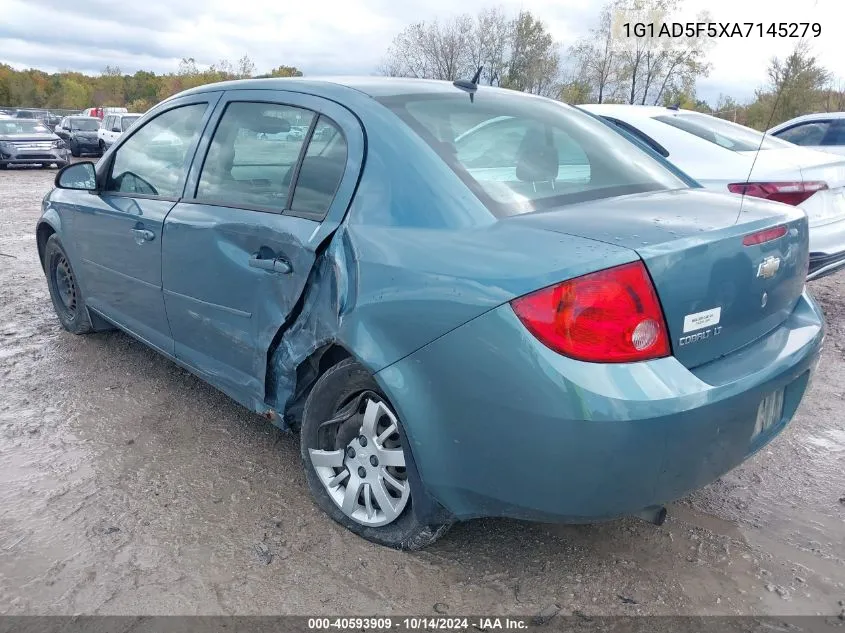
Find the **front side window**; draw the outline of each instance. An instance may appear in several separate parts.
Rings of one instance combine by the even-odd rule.
[[[118,148],[113,160],[105,191],[169,197],[179,197],[186,177],[188,154],[200,134],[200,127],[207,104],[202,103],[178,107],[167,111],[150,120]]]
[[[202,169],[196,193],[197,199],[237,206],[254,206],[281,211],[286,208],[294,169],[299,159],[305,139],[302,129],[308,130],[315,115],[310,111],[292,106],[268,103],[244,102],[232,102],[227,107],[214,133]]]
[[[121,118],[121,128],[124,132],[129,129],[136,120],[141,117],[135,116],[125,116]]]
[[[814,146],[821,145],[824,137],[830,125],[830,121],[815,121],[794,126],[774,134],[777,138],[797,145],[806,146]]]
[[[841,119],[833,122],[827,132],[821,144],[825,146],[840,146],[845,145],[845,119]]]
[[[791,144],[768,135],[764,137],[762,133],[747,127],[707,115],[697,114],[660,115],[654,119],[730,150],[737,151],[752,151],[774,149],[783,149]]]
[[[594,118],[578,110],[550,100],[503,92],[478,90],[472,101],[464,94],[409,95],[386,97],[380,100],[425,140],[496,216],[524,213],[585,201],[650,191],[687,188],[687,184],[639,147]]]

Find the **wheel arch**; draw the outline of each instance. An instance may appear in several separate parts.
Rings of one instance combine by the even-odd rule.
[[[36,229],[36,241],[39,259],[43,270],[44,262],[44,253],[48,239],[54,234],[60,234],[61,222],[57,213],[53,210],[48,210],[41,218],[38,222]]]

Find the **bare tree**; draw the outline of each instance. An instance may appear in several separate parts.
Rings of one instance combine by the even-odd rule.
[[[452,80],[471,77],[479,66],[483,67],[482,82],[540,94],[553,94],[559,89],[558,80],[560,61],[558,46],[549,33],[544,23],[525,10],[512,19],[508,19],[501,9],[485,9],[475,17],[465,14],[444,21],[420,22],[411,25],[398,34],[389,48],[380,68],[385,75]]]
[[[500,85],[506,70],[506,62],[511,32],[511,22],[500,8],[482,9],[475,19],[475,30],[470,45],[469,58],[473,68],[482,67],[482,75],[480,81],[488,85]]]

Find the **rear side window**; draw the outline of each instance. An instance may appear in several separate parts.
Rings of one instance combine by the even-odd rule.
[[[479,90],[471,101],[465,93],[451,94],[391,96],[380,100],[424,139],[496,216],[530,212],[585,201],[650,191],[686,188],[690,186],[638,146],[615,132],[602,122],[576,109],[548,100],[507,92]]]
[[[148,121],[118,148],[113,160],[105,191],[166,197],[180,197],[186,176],[188,152],[197,140],[207,104],[203,103],[178,107],[167,111]]]
[[[312,219],[321,220],[325,217],[344,173],[347,157],[347,143],[340,129],[328,118],[321,116],[318,120],[306,152],[297,177],[291,208],[298,215],[302,215]]]
[[[136,117],[129,116],[125,116],[121,118],[121,129],[124,131],[128,130],[132,125],[139,117],[135,116]]]
[[[797,145],[806,146],[816,146],[821,145],[827,131],[830,126],[830,121],[815,121],[796,125],[774,134],[777,138]]]
[[[752,151],[784,148],[789,146],[786,142],[771,136],[765,136],[756,130],[711,116],[701,114],[685,114],[657,116],[654,119],[668,125],[684,131],[692,135],[733,151]]]
[[[305,142],[305,132],[316,115],[308,110],[287,105],[251,102],[232,102],[227,107],[214,133],[202,169],[196,194],[197,199],[233,206],[255,207],[281,211],[287,208],[291,182]]]

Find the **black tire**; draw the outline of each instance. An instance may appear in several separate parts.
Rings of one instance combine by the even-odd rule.
[[[71,140],[69,146],[70,144],[70,151],[72,156],[75,157],[80,157],[81,154],[79,148],[78,142],[74,141],[76,140]]]
[[[52,163],[41,163],[40,166],[41,169],[49,169],[52,167]]]
[[[308,485],[316,504],[335,521],[366,540],[395,549],[410,550],[419,550],[436,541],[447,531],[451,524],[426,525],[418,521],[413,510],[413,489],[410,498],[402,513],[393,522],[377,527],[368,526],[349,518],[330,497],[312,464],[309,449],[327,449],[320,444],[326,440],[320,436],[320,425],[336,416],[338,412],[363,392],[370,391],[389,404],[369,372],[353,359],[345,359],[325,372],[318,380],[311,391],[304,406],[300,434],[301,455]],[[403,447],[405,453],[407,461],[407,449]]]
[[[54,309],[62,326],[68,331],[75,334],[86,334],[94,331],[69,259],[62,246],[58,236],[54,234],[50,236],[45,246],[43,264]]]
[[[104,140],[99,139],[98,144],[101,157],[104,154],[107,149],[103,141]]]

